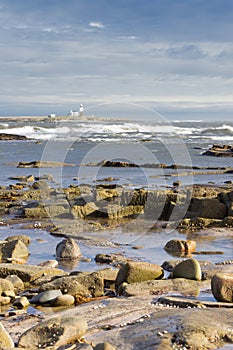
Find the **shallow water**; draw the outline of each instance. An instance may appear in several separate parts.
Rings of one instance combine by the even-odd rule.
[[[76,240],[79,245],[83,256],[91,261],[83,261],[75,262],[74,265],[68,266],[60,265],[59,267],[68,271],[78,270],[91,271],[104,267],[105,265],[96,264],[94,259],[97,253],[102,253],[106,254],[115,253],[119,253],[124,255],[133,259],[155,263],[161,265],[164,261],[180,259],[180,257],[169,255],[163,248],[168,241],[172,239],[194,239],[197,244],[197,251],[202,252],[220,252],[223,254],[192,254],[198,260],[204,260],[215,263],[232,259],[233,243],[233,230],[227,231],[221,230],[220,232],[212,231],[201,231],[197,233],[191,233],[187,234],[181,233],[174,229],[173,230],[159,229],[149,231],[146,224],[147,231],[143,231],[139,228],[132,231],[132,226],[128,227],[120,227],[110,230],[106,229],[104,231],[85,233],[83,239]],[[55,259],[55,254],[56,246],[63,238],[50,235],[48,232],[40,229],[31,229],[29,230],[5,226],[0,226],[0,240],[4,240],[7,236],[21,234],[27,234],[31,239],[31,243],[29,247],[30,255],[28,259],[28,264],[38,264],[46,260]]]

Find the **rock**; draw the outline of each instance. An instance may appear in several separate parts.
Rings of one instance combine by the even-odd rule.
[[[20,240],[15,240],[11,241],[6,241],[1,244],[0,245],[0,260],[1,262],[5,262],[9,259],[15,260],[20,259],[27,259],[29,252],[27,246]]]
[[[34,182],[35,180],[33,175],[28,175],[30,176],[13,176],[8,178],[11,180],[13,180],[23,182]]]
[[[217,301],[228,302],[232,303],[233,301],[233,274],[219,273],[215,275],[214,275],[211,280],[211,289],[214,296]]]
[[[14,345],[14,343],[9,334],[4,327],[0,321],[0,349],[5,350],[9,350],[15,348]]]
[[[16,140],[26,140],[29,139],[25,136],[21,135],[10,134],[0,133],[0,139],[1,141]]]
[[[48,168],[57,167],[70,166],[74,166],[74,164],[68,164],[60,162],[50,161],[34,161],[30,162],[19,162],[17,166],[17,168]]]
[[[187,217],[191,218],[192,217],[197,217],[213,219],[222,219],[228,215],[228,210],[227,205],[223,203],[217,198],[192,198],[191,201],[189,208],[188,207]]]
[[[180,180],[176,180],[178,181],[173,182],[173,186],[176,187],[180,187],[182,184]]]
[[[107,342],[105,343],[101,343],[97,344],[94,348],[94,350],[116,350],[116,348],[109,343]]]
[[[104,285],[103,278],[98,277],[94,274],[88,274],[80,273],[76,276],[68,276],[57,278],[50,282],[44,284],[40,287],[40,291],[55,289],[60,289],[63,294],[69,294],[75,296],[79,295],[86,297],[92,297],[90,296],[97,297],[104,295]]]
[[[194,217],[196,218],[188,218],[181,220],[178,227],[181,229],[201,229],[207,227],[217,227],[222,226],[222,220],[218,219],[211,219],[199,217]]]
[[[75,300],[74,296],[67,294],[63,294],[65,295],[58,296],[54,301],[53,299],[52,305],[58,307],[62,306],[62,307],[66,306],[70,306],[74,305],[75,301]]]
[[[185,278],[193,280],[198,280],[198,281],[202,279],[202,275],[201,268],[199,262],[195,259],[188,259],[181,262],[177,265],[174,268],[172,274],[172,278]]]
[[[103,161],[97,164],[97,165],[101,165],[103,167],[138,167],[139,165],[133,163],[122,161],[117,161],[103,160]]]
[[[13,306],[18,308],[20,309],[28,307],[30,304],[29,299],[28,301],[27,297],[23,296],[22,297],[18,297],[14,300],[13,305]]]
[[[29,245],[31,241],[30,237],[25,235],[12,235],[14,236],[10,236],[6,238],[7,243],[8,242],[11,242],[16,240],[20,240],[21,241],[27,246],[29,246]]]
[[[71,238],[69,238],[62,240],[56,247],[56,257],[58,260],[63,259],[67,259],[69,260],[76,259],[80,258],[81,254],[80,248],[79,247],[75,240]]]
[[[125,264],[129,259],[128,260],[125,256],[117,254],[110,254],[98,253],[100,254],[96,254],[95,259],[96,262],[99,263],[107,264],[111,264],[115,266],[117,266]]]
[[[106,206],[106,212],[104,209],[102,212],[103,216],[107,216],[110,219],[117,219],[127,217],[131,217],[136,215],[136,216],[144,213],[144,206],[140,205],[126,205],[128,206],[114,205],[110,204]]]
[[[62,294],[60,289],[56,290],[48,290],[40,293],[31,298],[30,301],[31,304],[43,304],[50,303],[56,299],[56,298],[61,296]]]
[[[30,265],[24,265],[1,263],[0,266],[0,278],[5,278],[9,275],[17,275],[24,282],[31,282],[45,275],[55,276],[68,274],[63,271],[59,269],[49,268]]]
[[[72,343],[79,340],[84,336],[87,331],[87,322],[78,317],[74,316],[66,317],[55,317],[45,321],[31,328],[22,334],[19,339],[18,347],[25,349],[35,350],[39,348],[48,348],[51,346],[56,347]]]
[[[48,216],[48,214],[44,206],[38,206],[34,207],[28,206],[30,207],[25,207],[23,210],[23,217],[30,219],[36,219],[47,218]]]
[[[164,248],[167,252],[178,253],[190,253],[195,251],[196,249],[196,242],[192,240],[181,240],[177,239],[175,240],[171,240],[165,244]]]
[[[14,298],[15,294],[14,291],[14,287],[12,283],[8,280],[3,278],[0,278],[0,296],[7,297],[9,297]]]
[[[210,149],[202,153],[202,155],[208,156],[223,157],[233,157],[233,146],[229,145],[213,145]]]
[[[103,279],[104,281],[104,286],[105,288],[109,288],[113,290],[115,290],[115,281],[117,277],[118,271],[120,270],[116,269],[114,270],[110,268],[105,268],[92,273],[92,276],[96,276]]]
[[[72,214],[74,218],[79,218],[83,219],[88,216],[98,211],[98,208],[94,202],[88,202],[90,203],[86,203],[83,205],[73,205],[71,209]]]
[[[38,264],[38,266],[46,267],[49,268],[57,268],[58,264],[57,260],[46,260],[48,261],[44,261]]]
[[[138,282],[155,279],[161,279],[163,276],[163,270],[160,266],[156,264],[152,264],[144,262],[135,262],[131,261],[122,266],[119,271],[116,280],[116,288],[118,288],[118,286],[124,282],[131,283]]]
[[[20,292],[24,290],[24,284],[22,280],[16,275],[10,275],[6,277],[5,280],[7,280],[11,282],[13,284],[14,288],[15,291]]]
[[[172,292],[178,292],[185,293],[189,295],[196,296],[199,294],[201,287],[202,289],[205,285],[208,289],[209,285],[209,282],[204,283],[199,281],[190,280],[183,278],[175,278],[177,279],[157,280],[153,280],[133,283],[129,284],[123,283],[118,287],[118,291],[119,295],[123,295],[129,297],[136,296],[151,295],[159,295],[166,294]]]
[[[0,296],[0,306],[2,306],[7,305],[11,303],[11,298],[8,296]]]

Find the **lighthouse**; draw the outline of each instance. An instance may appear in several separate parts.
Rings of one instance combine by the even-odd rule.
[[[84,112],[84,109],[83,104],[80,104],[79,111],[79,116],[83,116]]]

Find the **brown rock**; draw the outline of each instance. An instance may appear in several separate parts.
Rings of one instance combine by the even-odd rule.
[[[6,241],[1,244],[0,245],[0,261],[4,262],[8,260],[9,259],[27,259],[29,252],[27,246],[20,240],[15,240],[11,241]]]
[[[166,244],[164,248],[167,252],[172,252],[177,253],[181,252],[182,253],[190,253],[195,251],[196,249],[196,242],[192,240],[182,240],[176,239],[178,240],[171,240],[168,242]]]
[[[42,267],[38,266],[28,265],[24,265],[4,263],[0,264],[0,277],[4,278],[8,276],[9,275],[16,275],[20,278],[21,278],[23,282],[31,282],[45,275],[56,276],[60,275],[64,275],[67,274],[63,271],[59,269]]]
[[[231,274],[222,273],[218,273],[212,277],[211,282],[211,289],[214,296],[217,301],[228,302],[233,302],[233,273]]]

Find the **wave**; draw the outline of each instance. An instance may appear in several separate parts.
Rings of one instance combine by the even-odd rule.
[[[5,129],[9,127],[9,124],[7,123],[0,123],[0,128]]]
[[[70,132],[70,129],[66,127],[56,128],[46,128],[35,126],[23,126],[23,127],[16,128],[18,127],[12,128],[0,129],[0,133],[12,134],[16,135],[25,136],[28,138],[40,139],[47,140],[54,138],[54,136],[58,135],[62,135],[66,134]]]
[[[212,134],[220,135],[233,135],[233,126],[224,124],[224,125],[216,127],[212,127],[203,129],[201,133],[204,134],[214,135]]]
[[[195,142],[199,138],[203,140],[227,141],[231,141],[233,136],[233,125],[228,124],[219,125],[219,121],[217,124],[204,122],[203,125],[195,122],[191,123],[191,121],[186,125],[184,121],[179,125],[177,122],[174,127],[167,123],[161,124],[150,122],[112,122],[114,121],[102,122],[67,122],[50,125],[49,126],[45,123],[35,123],[32,125],[24,125],[20,124],[20,127],[10,126],[6,123],[0,123],[0,133],[5,133],[25,136],[28,138],[40,140],[54,140],[101,142],[111,142],[143,141],[147,140],[152,141],[156,141],[160,139],[171,139],[182,138],[186,140]]]

